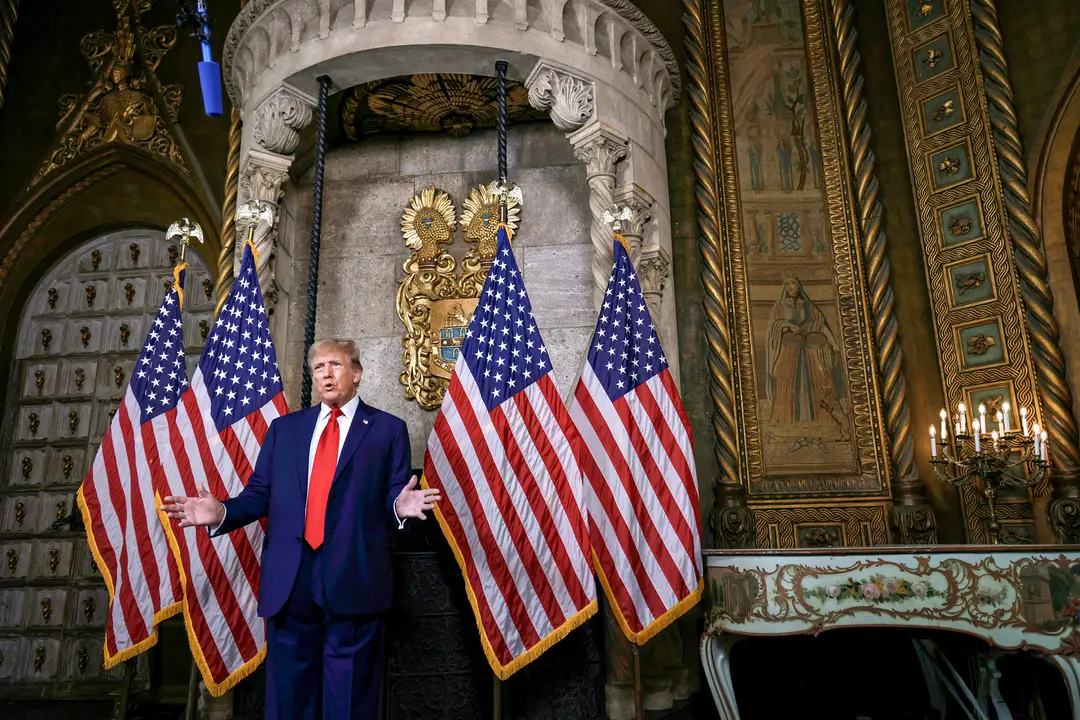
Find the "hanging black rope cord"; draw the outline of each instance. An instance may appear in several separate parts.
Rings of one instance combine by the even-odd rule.
[[[326,120],[328,97],[331,81],[327,75],[318,76],[319,90],[317,113],[312,213],[312,228],[310,249],[304,341],[304,350],[301,407],[305,408],[311,406],[312,390],[312,375],[308,360],[308,354],[314,342],[317,306],[319,259],[321,236],[321,217],[323,201],[324,172],[326,145]]]
[[[505,194],[508,190],[507,175],[507,103],[506,74],[508,66],[508,62],[504,60],[497,60],[495,64],[497,76],[497,102],[498,108],[497,129],[499,182],[503,193],[500,200],[500,222],[506,222],[506,198]]]

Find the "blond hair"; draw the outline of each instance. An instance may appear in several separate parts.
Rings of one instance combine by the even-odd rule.
[[[353,366],[363,371],[363,368],[355,342],[351,339],[339,338],[328,338],[315,341],[309,349],[307,359],[309,368],[313,367],[314,363],[313,361],[316,354],[321,351],[330,350],[336,350],[348,355]]]

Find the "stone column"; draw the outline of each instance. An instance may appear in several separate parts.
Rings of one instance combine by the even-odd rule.
[[[587,180],[590,190],[589,204],[592,217],[591,233],[594,249],[592,266],[594,281],[594,305],[599,309],[609,277],[613,258],[611,229],[602,221],[602,214],[615,204],[616,164],[627,156],[629,139],[604,123],[594,121],[568,136],[574,148],[575,156],[585,163]]]
[[[669,275],[670,261],[670,255],[668,251],[660,246],[643,251],[640,260],[636,265],[637,273],[647,307],[655,325],[660,324],[663,292]],[[657,327],[657,332],[663,336],[661,328]]]
[[[262,102],[254,112],[252,137],[253,145],[242,158],[238,204],[257,199],[267,204],[273,212],[270,222],[263,222],[255,229],[254,244],[259,254],[258,271],[263,293],[271,305],[276,299],[276,284],[271,260],[275,254],[280,203],[299,140],[299,133],[311,121],[314,98],[287,85],[283,85]],[[247,237],[248,228],[238,228],[237,251],[234,255],[234,267],[237,272],[243,256],[242,246]]]

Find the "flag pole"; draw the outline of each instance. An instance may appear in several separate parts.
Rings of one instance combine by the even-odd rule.
[[[311,406],[312,386],[312,376],[307,357],[309,351],[315,340],[315,330],[318,288],[318,272],[321,237],[321,223],[326,145],[326,121],[328,98],[331,80],[327,75],[320,75],[317,79],[319,86],[318,104],[316,118],[316,132],[312,211],[312,228],[310,246],[307,297],[307,308],[305,322],[303,372],[301,395],[301,407],[305,408]]]
[[[497,159],[498,163],[499,219],[500,225],[508,222],[508,196],[509,190],[507,180],[507,106],[506,73],[508,66],[508,61],[500,59],[495,62],[497,81]],[[493,720],[501,720],[503,705],[503,681],[495,674],[493,686]]]
[[[629,222],[633,220],[633,209],[628,205],[616,205],[602,212],[601,221],[610,226],[613,242],[620,242],[629,254],[629,248],[626,240],[622,233],[623,222]],[[644,720],[643,690],[640,645],[636,642],[631,642],[633,666],[635,715],[636,720]]]

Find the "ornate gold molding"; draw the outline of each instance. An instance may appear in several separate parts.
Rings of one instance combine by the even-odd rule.
[[[879,185],[875,172],[876,159],[870,145],[871,131],[866,115],[867,106],[863,90],[864,82],[859,70],[861,58],[857,48],[857,33],[854,26],[855,11],[848,0],[832,0],[832,21],[839,61],[840,85],[847,128],[846,137],[851,151],[863,252],[863,263],[877,343],[878,363],[893,476],[892,487],[895,503],[893,510],[893,524],[903,544],[932,544],[937,542],[936,520],[926,501],[921,479],[914,465],[914,450],[910,430],[910,415],[901,349],[898,339],[898,324],[893,310],[894,296],[890,283],[891,269],[886,253],[886,236],[882,226],[882,207],[879,197]]]
[[[97,183],[127,168],[122,163],[114,163],[93,172],[67,188],[38,212],[6,252],[0,265],[0,290],[2,290],[9,274],[22,252],[45,222],[70,201]]]
[[[717,162],[734,168],[733,147],[718,141],[721,133],[731,136],[731,119],[726,110],[729,102],[712,102],[712,87],[720,93],[728,93],[726,82],[717,83],[708,48],[713,44],[713,24],[722,28],[717,1],[684,0],[686,32],[688,91],[699,249],[702,261],[702,281],[704,286],[705,334],[708,349],[709,391],[712,407],[713,451],[719,467],[713,506],[709,512],[709,524],[716,545],[727,548],[753,546],[755,537],[754,516],[746,506],[739,464],[739,445],[736,437],[734,376],[730,340],[730,302],[726,279],[729,268],[721,238],[730,222],[738,223],[737,208],[721,207]]]
[[[1033,216],[1023,149],[995,3],[991,0],[970,0],[975,42],[982,71],[982,86],[988,106],[988,114],[1007,221],[1023,304],[1026,328],[1031,346],[1044,420],[1051,444],[1054,496],[1048,508],[1048,517],[1055,532],[1063,543],[1080,544],[1080,452],[1077,423],[1072,410],[1072,393],[1066,378],[1065,361],[1061,351],[1059,327],[1053,313],[1054,304],[1040,230]]]
[[[7,83],[8,68],[10,63],[12,46],[17,18],[18,0],[0,0],[0,109],[4,106]]]
[[[240,151],[242,140],[242,118],[235,108],[230,109],[229,141],[226,162],[226,172],[222,208],[222,226],[220,239],[221,247],[218,260],[215,293],[215,318],[226,301],[234,280],[234,251],[236,240],[236,214],[239,183],[240,159]],[[247,0],[240,0],[241,10],[245,5]]]
[[[230,116],[229,143],[226,162],[226,172],[222,210],[221,248],[218,259],[215,296],[215,317],[227,299],[234,281],[234,258],[237,229],[236,224],[236,215],[239,184],[240,149],[242,138],[242,122],[238,112],[232,108]]]
[[[961,401],[973,409],[981,402],[989,406],[1009,400],[1015,427],[1019,423],[1018,409],[1024,406],[1038,411],[1034,372],[1024,314],[1014,261],[1015,249],[1007,227],[1007,213],[995,161],[991,132],[993,121],[986,107],[978,63],[979,50],[972,35],[970,9],[965,0],[935,3],[922,15],[905,0],[887,0],[886,9],[915,198],[946,400],[953,411]],[[983,543],[989,539],[984,518],[980,513],[982,498],[970,487],[960,492],[970,540]],[[1031,508],[1025,496],[1009,499],[1026,518],[1028,529],[1034,532]],[[969,341],[981,334],[996,338],[993,352],[980,352],[983,346]]]
[[[141,17],[151,6],[146,0],[112,0],[118,23],[115,31],[95,31],[83,37],[79,48],[95,76],[89,91],[82,95],[70,94],[59,98],[62,116],[56,127],[60,133],[56,146],[30,183],[32,187],[48,174],[64,166],[75,158],[103,144],[117,142],[137,146],[189,172],[179,147],[168,128],[171,120],[175,119],[183,96],[181,85],[160,85],[155,73],[163,57],[176,44],[177,32],[175,26],[165,25],[147,29],[141,25]]]

